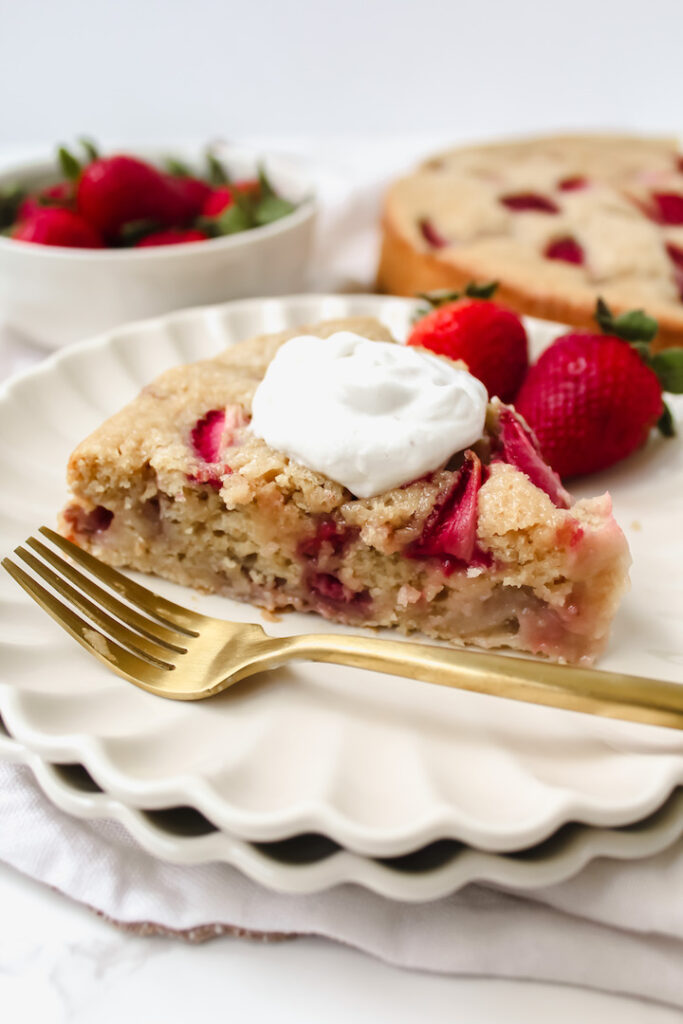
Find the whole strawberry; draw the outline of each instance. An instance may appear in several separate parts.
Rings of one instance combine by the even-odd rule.
[[[658,424],[663,433],[669,436],[674,433],[673,419],[662,398],[662,390],[683,392],[683,349],[669,349],[655,355],[650,355],[650,343],[658,330],[656,322],[639,311],[613,317],[607,306],[599,299],[595,318],[606,333],[572,332],[557,339],[531,368],[514,405],[535,433],[545,458],[561,477],[566,478],[600,471],[627,457],[646,441],[652,428]]]
[[[46,207],[38,210],[25,220],[21,222],[12,230],[11,237],[17,240],[53,246],[84,248],[103,248],[103,242],[96,230],[75,212],[61,207]]]
[[[82,171],[77,186],[77,207],[80,214],[102,234],[109,239],[116,239],[124,225],[139,221],[153,221],[163,226],[176,226],[191,222],[194,215],[193,205],[173,178],[141,160],[124,154],[95,160]]]
[[[23,221],[45,208],[56,206],[70,208],[73,203],[74,193],[73,182],[65,181],[45,188],[37,193],[29,195],[19,205],[16,215],[16,221]]]
[[[511,402],[520,388],[528,367],[528,344],[526,332],[520,319],[515,313],[488,300],[496,285],[483,286],[469,285],[462,296],[457,293],[431,293],[424,296],[435,308],[416,323],[406,344],[422,347],[455,360],[463,360],[472,374],[483,382],[491,396],[497,395],[505,402]]]

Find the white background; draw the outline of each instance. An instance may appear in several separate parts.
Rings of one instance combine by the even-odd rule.
[[[558,127],[619,127],[676,132],[683,121],[683,2],[677,0],[366,0],[37,0],[0,0],[0,144],[57,141],[87,131],[100,138],[147,140],[250,134],[439,133],[456,138]]]
[[[337,2],[294,0],[116,0],[0,0],[0,149],[45,148],[85,132],[103,140],[163,141],[245,136],[329,136],[438,135],[455,140],[546,129],[606,127],[680,133],[683,119],[683,0],[493,0],[344,0]],[[345,949],[310,941],[268,948],[225,940],[195,951],[164,941],[123,937],[81,909],[2,868],[0,875],[2,902],[0,994],[9,1021],[78,1021],[136,1019],[135,1006],[147,1020],[186,1021],[207,997],[212,1010],[259,1020],[336,1021],[497,1021],[585,1020],[661,1022],[677,1019],[675,1011],[576,990],[403,974]]]

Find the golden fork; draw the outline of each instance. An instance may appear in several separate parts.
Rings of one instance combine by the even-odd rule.
[[[46,583],[63,598],[62,602],[8,557],[1,563],[21,587],[88,651],[123,678],[156,695],[179,700],[199,700],[220,693],[246,677],[296,659],[335,663],[393,674],[474,692],[647,724],[683,729],[683,686],[662,681],[523,659],[357,635],[304,635],[281,638],[270,638],[259,625],[228,622],[199,614],[163,598],[106,565],[50,529],[42,526],[39,532],[69,557],[69,562],[37,538],[31,537],[15,553]]]

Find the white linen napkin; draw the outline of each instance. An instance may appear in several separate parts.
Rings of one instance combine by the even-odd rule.
[[[227,865],[178,866],[161,861],[144,852],[116,821],[80,821],[56,809],[40,791],[28,768],[0,762],[0,859],[25,874],[52,887],[119,923],[149,933],[177,934],[194,941],[224,934],[258,933],[258,938],[306,934],[343,942],[399,966],[436,972],[563,982],[683,1005],[683,840],[662,854],[639,862],[595,861],[570,881],[520,896],[473,884],[451,897],[423,904],[400,904],[351,885],[308,896],[286,896],[266,890]]]

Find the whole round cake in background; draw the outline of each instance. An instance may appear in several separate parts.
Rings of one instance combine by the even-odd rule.
[[[439,288],[458,288],[470,281],[499,280],[498,300],[518,311],[579,326],[592,326],[597,296],[602,296],[617,314],[640,306],[659,321],[658,347],[683,343],[683,158],[674,139],[616,135],[569,135],[544,137],[459,148],[431,158],[409,176],[393,183],[385,199],[378,287],[385,292],[408,295]]]

